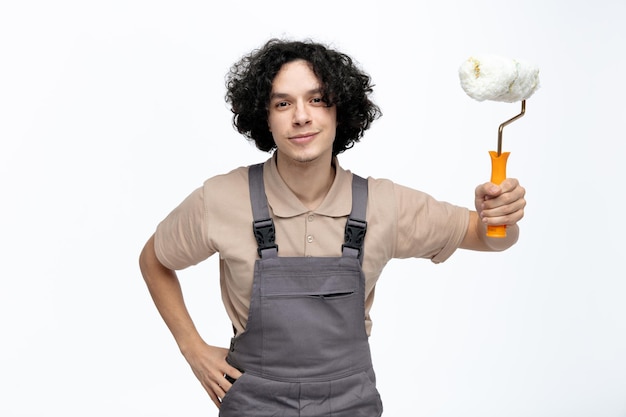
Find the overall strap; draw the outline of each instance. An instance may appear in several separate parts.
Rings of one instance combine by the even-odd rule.
[[[250,196],[253,214],[253,231],[258,247],[258,253],[261,258],[268,258],[277,257],[278,247],[275,242],[275,229],[273,220],[270,216],[267,201],[263,179],[263,163],[249,166],[249,182]]]
[[[249,166],[249,182],[250,196],[253,214],[253,231],[258,246],[257,250],[261,258],[277,257],[278,247],[275,242],[275,228],[273,220],[270,216],[263,180],[263,163]],[[346,223],[342,252],[343,256],[359,258],[362,263],[363,257],[363,245],[367,227],[366,216],[368,193],[368,184],[366,179],[353,174],[352,185],[352,208],[351,213]]]
[[[343,256],[358,257],[362,264],[363,259],[363,245],[367,227],[366,214],[368,195],[368,184],[367,180],[357,175],[353,174],[352,183],[352,210],[346,224],[345,233],[345,239],[342,248]]]

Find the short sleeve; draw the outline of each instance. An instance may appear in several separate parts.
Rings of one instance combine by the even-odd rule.
[[[204,202],[204,188],[200,187],[194,191],[158,225],[155,234],[155,250],[157,258],[166,267],[175,270],[180,270],[205,260],[215,252],[208,243],[207,232],[207,215]]]
[[[460,245],[465,236],[469,221],[469,210],[446,202],[439,201],[425,193],[395,184],[394,191],[396,201],[398,225],[397,226],[396,257],[400,258],[413,257],[427,258],[436,263],[442,262],[449,258]]]

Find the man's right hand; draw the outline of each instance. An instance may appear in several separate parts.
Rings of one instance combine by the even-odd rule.
[[[227,363],[226,358],[228,353],[228,349],[209,345],[203,342],[199,342],[193,346],[184,348],[183,355],[191,367],[194,373],[218,409],[221,405],[221,401],[232,385],[227,379],[226,375],[234,379],[238,379],[242,374],[241,372]]]

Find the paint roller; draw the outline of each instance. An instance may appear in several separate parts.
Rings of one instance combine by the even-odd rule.
[[[522,61],[494,55],[486,55],[484,56],[472,56],[462,63],[459,69],[459,76],[462,88],[470,97],[478,101],[488,100],[511,103],[521,101],[521,112],[499,126],[498,135],[497,151],[489,151],[492,169],[491,174],[491,183],[499,184],[506,179],[506,164],[510,152],[502,152],[502,135],[504,127],[523,116],[526,109],[526,100],[539,88],[539,69],[535,65]],[[486,236],[495,237],[506,237],[506,225],[488,226]]]

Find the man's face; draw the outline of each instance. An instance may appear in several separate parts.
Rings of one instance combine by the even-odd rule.
[[[269,105],[268,118],[269,128],[276,144],[279,159],[285,158],[294,162],[310,162],[315,161],[323,157],[332,158],[332,149],[337,127],[335,106],[328,107],[322,100],[319,81],[306,61],[298,60],[283,65],[273,81]]]

